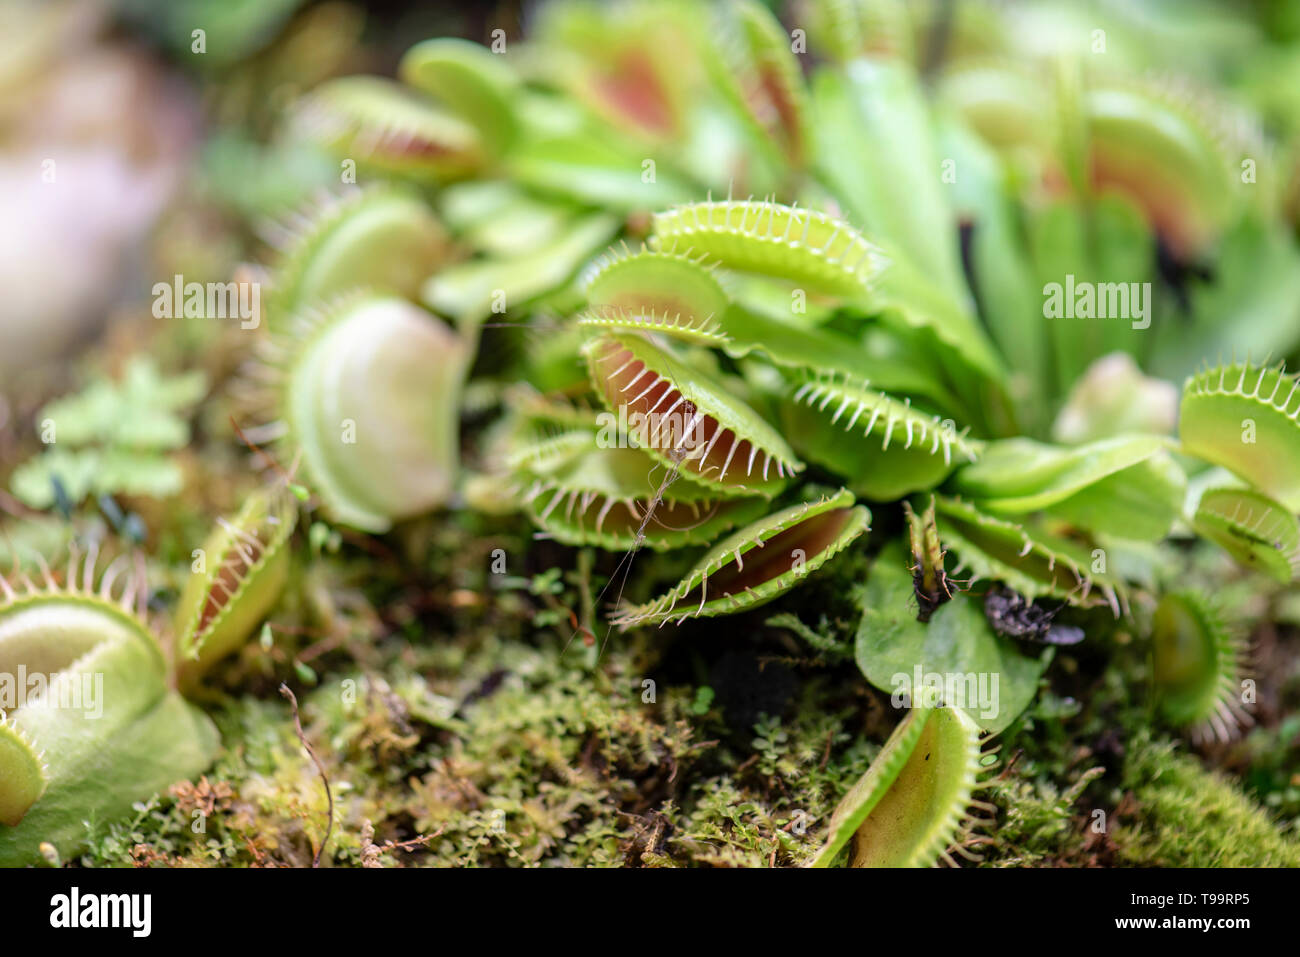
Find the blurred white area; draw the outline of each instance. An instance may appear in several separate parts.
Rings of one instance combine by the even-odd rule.
[[[118,300],[142,295],[136,268],[151,228],[180,182],[198,131],[187,90],[177,78],[163,72],[145,52],[106,38],[104,9],[101,3],[0,0],[0,167],[0,349],[0,375],[51,360],[102,321]]]
[[[1063,444],[1081,444],[1131,432],[1169,435],[1173,433],[1177,419],[1179,390],[1171,383],[1144,375],[1130,355],[1124,353],[1114,353],[1095,360],[1075,384],[1053,427],[1052,437]]]

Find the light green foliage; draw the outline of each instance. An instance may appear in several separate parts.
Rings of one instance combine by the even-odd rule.
[[[900,548],[892,545],[882,551],[873,564],[866,584],[857,588],[855,597],[863,610],[854,655],[864,675],[874,687],[892,694],[912,687],[918,667],[922,675],[977,676],[972,690],[978,691],[978,676],[998,676],[996,699],[981,703],[975,693],[969,701],[953,702],[984,730],[995,733],[1004,729],[1025,709],[1037,691],[1039,678],[1051,660],[1050,648],[1034,656],[993,631],[976,599],[959,594],[936,610],[928,624],[917,621],[912,581]]]
[[[163,376],[149,358],[139,357],[129,362],[121,380],[98,378],[82,392],[50,403],[39,412],[35,420],[47,449],[15,470],[10,483],[16,497],[34,508],[48,508],[57,501],[53,482],[57,479],[72,506],[81,502],[86,496],[119,493],[164,497],[175,495],[182,487],[182,471],[167,453],[187,445],[191,433],[185,413],[207,393],[206,377],[198,370],[171,377]]]
[[[129,810],[132,803],[208,767],[218,746],[216,731],[205,714],[182,700],[168,685],[165,662],[153,636],[129,608],[140,585],[130,583],[118,597],[108,576],[95,588],[93,558],[83,568],[71,563],[67,588],[39,588],[22,579],[17,585],[0,584],[0,668],[9,714],[0,724],[0,865],[14,867],[37,862],[43,842],[65,855],[76,853],[95,835],[96,827]]]

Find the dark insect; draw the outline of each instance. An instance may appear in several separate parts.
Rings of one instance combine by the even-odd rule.
[[[947,576],[944,567],[945,552],[940,541],[935,518],[934,505],[932,500],[928,507],[919,517],[908,502],[902,503],[909,525],[909,537],[913,560],[912,570],[914,591],[918,607],[917,621],[928,623],[934,612],[939,606],[952,599],[955,586],[963,584]]]
[[[953,589],[954,580],[948,577],[942,567],[932,570],[928,576],[926,567],[919,564],[912,567],[914,590],[918,606],[918,621],[928,623],[935,610],[953,597]]]
[[[995,586],[986,593],[984,606],[987,619],[996,632],[1005,636],[1042,642],[1057,645],[1071,645],[1080,642],[1085,636],[1084,630],[1076,626],[1055,624],[1054,619],[1061,607],[1049,611],[1034,604],[1016,591],[999,586]]]

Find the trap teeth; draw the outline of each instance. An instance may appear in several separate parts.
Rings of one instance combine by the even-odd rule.
[[[864,506],[855,505],[852,494],[843,489],[836,495],[784,509],[753,522],[715,545],[672,590],[644,605],[620,610],[613,622],[623,628],[735,613],[757,607],[789,591],[869,529],[870,513]]]
[[[749,405],[734,397],[731,385],[634,334],[605,334],[583,346],[591,381],[600,399],[625,425],[639,446],[670,469],[676,469],[715,490],[719,496],[776,495],[803,467],[781,435]]]
[[[192,688],[213,663],[239,648],[277,602],[288,579],[290,558],[287,543],[296,525],[297,511],[286,489],[256,490],[232,520],[221,519],[201,550],[204,562],[200,571],[192,568],[177,608],[179,662],[177,668],[182,687]]]
[[[664,469],[645,453],[635,449],[593,447],[591,434],[587,433],[585,451],[571,455],[543,472],[520,468],[515,477],[522,487],[520,496],[532,521],[558,541],[572,545],[597,545],[612,550],[623,551],[646,547],[657,551],[709,543],[719,535],[758,516],[764,508],[762,499],[715,498],[707,487]]]
[[[579,314],[576,320],[579,327],[593,331],[633,332],[665,335],[692,344],[704,346],[725,346],[730,340],[720,330],[718,323],[710,318],[684,318],[680,315],[657,315],[653,312],[607,305],[591,307]]]
[[[842,375],[807,375],[781,406],[781,423],[803,457],[852,478],[851,489],[871,501],[887,501],[938,485],[960,465],[975,460],[978,446],[951,422],[913,408],[909,399],[898,399]]]
[[[584,276],[583,283],[589,304],[597,311],[649,317],[687,329],[705,324],[715,324],[729,306],[728,295],[714,271],[706,267],[699,258],[672,252],[643,249],[637,252],[611,253],[596,262]]]
[[[1227,468],[1293,512],[1300,510],[1300,381],[1281,366],[1268,366],[1235,362],[1206,369],[1186,380],[1179,413],[1179,435],[1183,450],[1206,461]]]
[[[1205,598],[1189,592],[1173,592],[1162,597],[1152,620],[1153,677],[1161,715],[1172,724],[1189,729],[1193,739],[1199,742],[1210,740],[1227,741],[1237,736],[1241,728],[1254,722],[1242,699],[1243,685],[1246,679],[1246,647]]]
[[[908,711],[862,777],[839,804],[831,818],[827,842],[810,863],[812,867],[828,867],[836,861],[846,845],[851,844],[849,858],[851,867],[926,867],[941,863],[956,864],[950,850],[971,824],[970,807],[985,810],[990,806],[973,799],[982,770],[981,732],[978,727],[960,708],[917,706]]]
[[[860,300],[870,293],[874,279],[885,267],[885,255],[850,225],[825,214],[768,201],[739,201],[727,200],[684,205],[654,216],[652,246],[664,249],[685,249],[704,255],[730,269],[781,278],[814,292]]]
[[[133,805],[181,778],[197,775],[211,763],[220,743],[213,723],[170,688],[166,661],[146,622],[126,607],[142,585],[129,583],[116,598],[113,577],[122,571],[122,559],[110,564],[96,584],[94,547],[80,566],[74,556],[63,584],[50,580],[39,586],[25,579],[0,589],[0,676],[28,672],[21,700],[6,702],[8,712],[0,721],[0,867],[18,867],[40,862],[42,844],[53,845],[65,858],[80,852],[88,843],[87,820],[108,823],[131,813]]]
[[[1200,497],[1192,523],[1194,531],[1223,548],[1245,567],[1259,569],[1285,585],[1300,576],[1300,525],[1295,514],[1263,494],[1244,488],[1220,488],[1206,490]]]

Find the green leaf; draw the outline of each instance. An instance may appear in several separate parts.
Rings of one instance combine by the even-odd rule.
[[[988,690],[996,693],[983,702],[968,702],[962,709],[984,730],[995,733],[1007,727],[1031,703],[1037,692],[1038,681],[1051,659],[1053,648],[1044,649],[1040,655],[1026,654],[1011,640],[992,631],[978,599],[960,593],[935,611],[928,625],[917,620],[912,580],[901,545],[895,541],[885,548],[874,562],[867,583],[859,588],[856,596],[863,611],[856,639],[855,656],[859,667],[872,686],[891,693],[914,684],[917,667],[923,675],[976,676],[974,688],[978,688],[981,675]]]
[[[850,213],[855,224],[917,266],[939,294],[957,303],[968,297],[959,257],[955,217],[941,180],[939,159],[930,128],[930,113],[915,74],[907,63],[863,58],[838,69],[821,70],[814,79],[813,88],[819,171]]]
[[[31,508],[46,509],[55,504],[54,479],[58,479],[69,499],[74,503],[82,502],[95,486],[101,467],[103,456],[96,450],[76,450],[54,447],[40,455],[28,460],[13,471],[10,487],[16,497]]]
[[[959,470],[953,477],[951,489],[976,501],[981,509],[1002,515],[1021,514],[1040,510],[1094,532],[1151,540],[1164,536],[1180,513],[1186,483],[1185,476],[1165,451],[1171,442],[1159,436],[1129,435],[1104,439],[1082,446],[1059,448],[1021,437],[987,444],[978,461]]]

